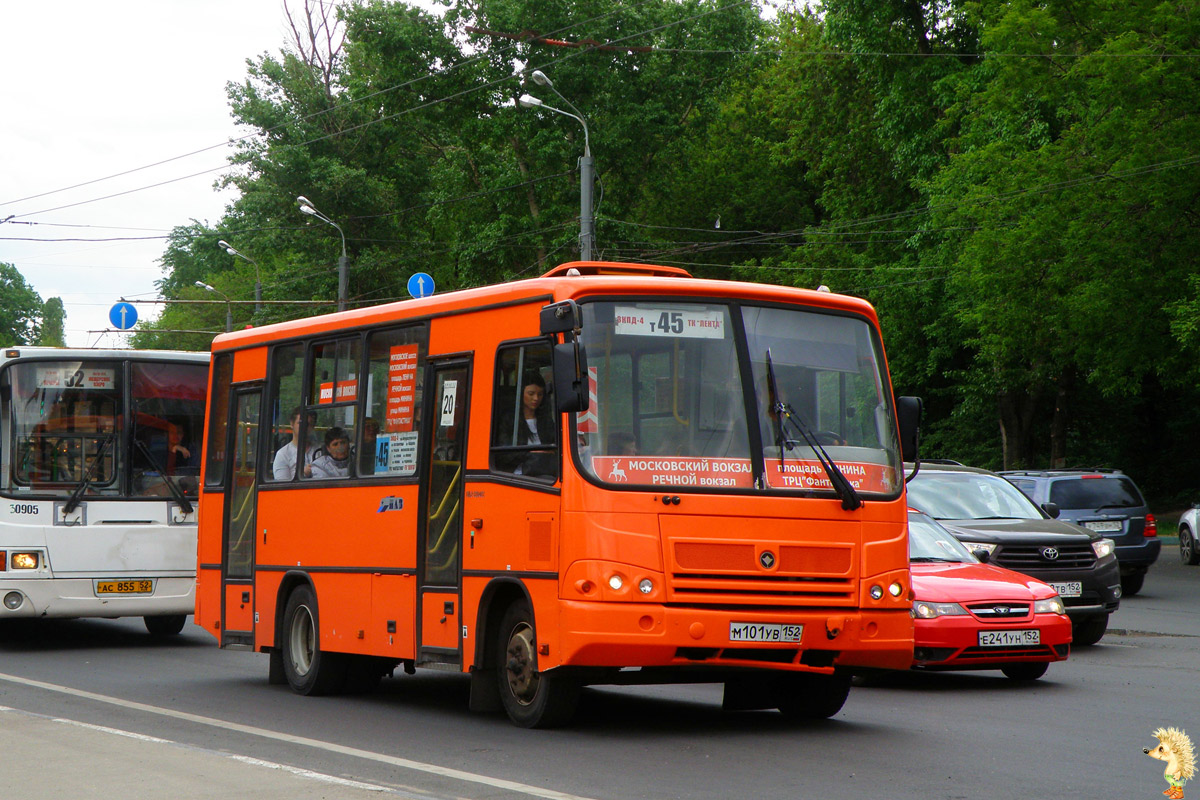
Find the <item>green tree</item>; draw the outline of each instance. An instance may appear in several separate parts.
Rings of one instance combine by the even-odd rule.
[[[57,347],[65,347],[65,310],[61,298],[54,297],[46,300],[42,306],[40,313],[40,320],[38,324],[35,344],[40,346]]]
[[[10,346],[36,343],[38,327],[41,321],[42,301],[39,295],[34,291],[14,265],[0,261],[0,341]]]

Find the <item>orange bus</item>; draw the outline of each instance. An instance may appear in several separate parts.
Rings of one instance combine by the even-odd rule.
[[[594,262],[563,264],[545,276],[223,334],[213,343],[205,468],[202,479],[195,620],[227,647],[270,653],[269,680],[310,695],[371,687],[399,665],[469,672],[471,709],[505,711],[518,726],[551,726],[569,720],[583,685],[721,681],[727,709],[776,709],[798,718],[825,718],[841,710],[855,669],[909,667],[913,650],[903,460],[915,456],[920,400],[893,397],[876,315],[866,301],[827,292],[694,278],[677,268]]]

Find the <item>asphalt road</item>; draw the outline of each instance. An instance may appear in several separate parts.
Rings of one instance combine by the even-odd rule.
[[[266,683],[266,656],[222,650],[194,625],[164,644],[149,639],[139,620],[49,622],[0,626],[0,798],[284,798],[412,797],[417,798],[781,798],[848,797],[909,798],[1162,797],[1162,764],[1142,755],[1157,727],[1172,725],[1200,734],[1200,690],[1195,686],[1200,647],[1200,568],[1183,568],[1170,544],[1139,595],[1125,600],[1100,646],[1079,649],[1032,686],[1013,683],[996,672],[923,674],[899,673],[854,689],[843,711],[825,723],[789,726],[774,712],[721,713],[719,687],[708,685],[588,690],[575,725],[559,731],[526,731],[510,726],[504,717],[467,712],[467,682],[460,676],[429,672],[387,680],[376,693],[354,697],[305,698]]]

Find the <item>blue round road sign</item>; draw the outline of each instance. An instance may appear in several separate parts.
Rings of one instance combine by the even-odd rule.
[[[417,272],[410,277],[407,284],[407,288],[410,295],[415,298],[420,298],[428,296],[434,293],[434,282],[432,276],[424,272]]]
[[[110,310],[109,318],[112,325],[121,330],[129,330],[136,324],[138,317],[136,309],[132,304],[123,301],[114,304]]]

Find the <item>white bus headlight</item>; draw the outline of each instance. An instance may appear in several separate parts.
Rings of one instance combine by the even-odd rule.
[[[11,567],[15,570],[33,570],[39,567],[40,560],[38,552],[13,552],[11,558]]]

